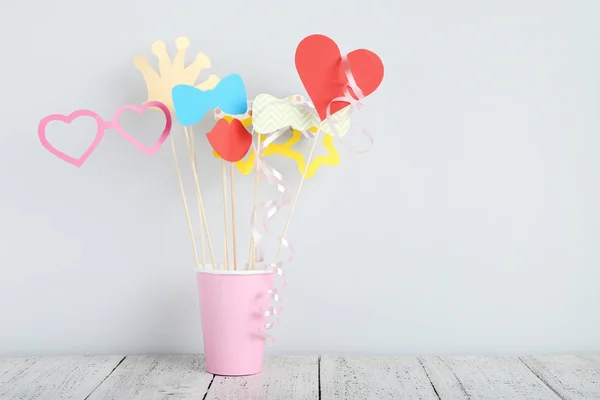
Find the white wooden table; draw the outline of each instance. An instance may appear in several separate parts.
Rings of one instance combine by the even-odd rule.
[[[336,357],[330,356],[290,357],[267,357],[262,375],[228,378],[205,373],[203,356],[183,355],[178,356],[105,356],[0,358],[0,400],[33,399],[81,399],[98,400],[102,399],[147,400],[161,399],[238,400],[252,399],[263,400],[321,400],[476,399],[600,399],[600,355],[572,355],[529,357]]]

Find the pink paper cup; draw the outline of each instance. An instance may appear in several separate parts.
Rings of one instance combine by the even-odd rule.
[[[233,376],[250,375],[260,373],[263,365],[265,346],[265,339],[261,333],[267,318],[260,312],[270,305],[271,299],[267,291],[273,287],[275,276],[274,272],[262,270],[224,271],[225,270],[197,269],[197,276],[206,366],[207,372],[217,375]]]

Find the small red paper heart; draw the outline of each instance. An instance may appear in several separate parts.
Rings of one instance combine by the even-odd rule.
[[[234,119],[229,122],[225,119],[220,119],[215,125],[211,131],[206,134],[208,141],[219,156],[226,161],[236,162],[244,158],[248,151],[252,143],[252,136],[243,125],[241,121]]]
[[[333,40],[323,35],[311,35],[301,41],[296,50],[295,61],[297,70],[305,88],[317,111],[321,120],[325,120],[327,107],[333,99],[344,95],[348,82],[339,48]],[[381,59],[374,53],[365,49],[359,49],[348,53],[347,58],[350,70],[358,86],[366,97],[377,89],[383,79],[384,69]],[[340,102],[331,103],[330,111],[331,115],[348,106],[350,103]],[[357,98],[353,92],[352,97]]]

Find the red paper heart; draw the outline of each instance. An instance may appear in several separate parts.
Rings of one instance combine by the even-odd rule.
[[[209,142],[213,148],[222,159],[232,162],[236,162],[242,159],[247,153],[252,143],[252,136],[238,119],[234,119],[230,122],[223,118],[218,121],[210,132],[206,134]]]
[[[295,58],[296,67],[304,86],[318,113],[321,120],[325,120],[327,107],[334,98],[343,96],[348,83],[340,51],[336,43],[328,37],[323,35],[311,35],[302,40],[297,47]],[[377,89],[383,78],[384,68],[381,59],[374,53],[365,49],[359,49],[351,52],[347,55],[348,64],[357,85],[362,91],[364,96],[367,96]],[[348,106],[350,103],[340,102],[331,103],[330,113],[332,114]],[[352,97],[357,98],[353,92]]]

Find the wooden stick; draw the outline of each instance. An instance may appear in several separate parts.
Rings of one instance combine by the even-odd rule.
[[[230,180],[231,202],[232,222],[233,252],[233,256],[234,270],[237,270],[237,253],[236,246],[237,248],[236,231],[235,205],[234,177],[234,163],[230,163]]]
[[[256,160],[254,168],[255,169],[254,186],[253,212],[252,213],[254,221],[256,217],[256,208],[258,188],[259,181],[258,166],[258,162],[257,158],[259,155],[255,153],[255,160]],[[254,269],[256,256],[255,252],[255,248],[254,239],[251,230],[250,237],[250,248],[249,252],[248,263],[249,269]],[[258,136],[259,143],[260,145],[260,136]]]
[[[204,234],[202,218],[200,218],[201,243],[201,245],[203,265],[206,265],[206,257],[205,238],[205,234]],[[197,171],[199,169],[197,168],[196,149],[194,135],[194,133],[191,126],[190,125],[191,143],[193,158],[194,169]]]
[[[298,198],[302,187],[305,180],[308,169],[313,156],[316,145],[320,135],[321,131],[319,130],[313,140],[314,140],[308,157],[298,189],[294,198],[288,218],[286,222],[282,236],[284,239],[287,235],[287,234],[292,216],[295,209]],[[276,257],[276,262],[279,261],[283,247],[283,241],[279,247]]]
[[[225,160],[222,160],[222,186],[223,196],[224,218],[224,236],[225,242],[224,240],[225,246],[224,244],[225,250],[225,265],[227,270],[229,270],[229,248],[228,228],[227,205],[227,186],[226,171],[226,167]]]
[[[254,269],[255,257],[256,259],[254,238],[251,231],[250,236],[250,248],[248,264],[250,269]],[[257,200],[258,185],[259,181],[259,177],[258,173],[255,174],[254,185],[253,216],[253,220],[257,219],[256,218],[256,211],[255,211]]]
[[[192,154],[188,131],[186,126],[184,128],[186,142],[189,151],[190,161],[192,165],[192,169],[194,177],[196,187],[197,191],[197,197],[202,218],[203,224],[206,234],[207,242],[211,258],[213,269],[216,269],[217,266],[215,260],[207,222],[206,215],[204,209],[202,197],[198,179],[198,175],[196,170],[193,165]]]
[[[173,135],[169,135],[170,139],[173,156],[174,158],[175,168],[178,178],[180,189],[185,211],[187,219],[188,227],[191,239],[193,250],[195,260],[197,268],[200,268],[200,264],[198,256],[192,225],[189,210],[185,196],[185,193],[182,179],[179,167],[178,159],[176,153],[173,137]]]

